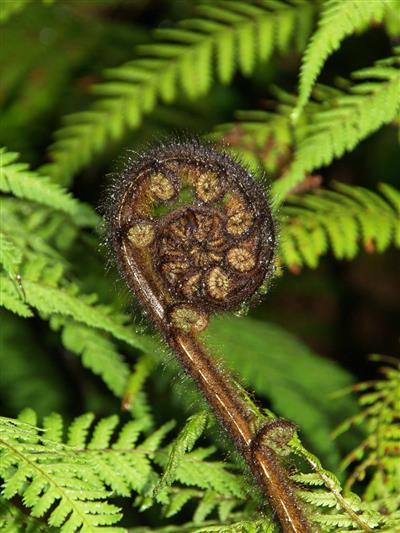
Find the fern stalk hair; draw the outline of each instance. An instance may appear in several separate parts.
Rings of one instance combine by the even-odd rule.
[[[276,243],[274,224],[264,191],[244,168],[225,155],[195,141],[163,144],[142,155],[130,165],[112,193],[108,213],[110,240],[123,276],[150,318],[175,353],[183,367],[194,381],[243,456],[278,516],[284,533],[307,533],[311,530],[296,498],[286,471],[279,459],[279,448],[284,448],[295,432],[292,423],[280,420],[267,421],[242,390],[205,349],[200,336],[207,326],[210,313],[234,309],[248,301],[271,274]]]

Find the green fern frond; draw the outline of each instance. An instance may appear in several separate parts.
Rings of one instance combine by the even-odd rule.
[[[381,195],[363,188],[336,183],[333,190],[321,190],[301,196],[290,197],[281,212],[281,232],[280,253],[283,263],[296,270],[304,264],[314,269],[318,264],[319,258],[330,249],[337,259],[352,259],[359,251],[361,245],[369,252],[382,252],[392,244],[400,248],[400,192],[387,184],[381,184],[379,188]]]
[[[42,318],[49,320],[53,327],[62,331],[61,338],[66,348],[82,358],[82,364],[101,377],[113,393],[121,397],[125,390],[130,369],[113,343],[106,334],[123,341],[129,345],[147,352],[154,350],[154,342],[144,335],[138,335],[124,323],[126,318],[113,314],[111,309],[96,303],[96,296],[83,295],[77,292],[77,287],[71,284],[66,285],[62,271],[56,266],[44,269],[37,261],[26,265],[22,268],[20,285],[14,280],[0,274],[0,304],[10,311],[24,317],[33,316],[32,309],[39,313]]]
[[[240,157],[241,161],[257,174],[264,171],[271,178],[279,176],[284,166],[291,158],[291,154],[294,143],[294,137],[293,130],[289,116],[293,108],[278,102],[278,112],[274,112],[258,110],[250,111],[239,111],[235,113],[236,122],[218,125],[210,136],[211,140],[221,141],[227,150]]]
[[[345,153],[354,149],[361,141],[384,125],[394,120],[399,116],[400,108],[400,55],[398,50],[396,55],[390,58],[376,62],[373,66],[353,73],[352,77],[358,82],[351,84],[346,92],[338,90],[327,98],[324,93],[330,94],[326,89],[322,91],[322,102],[317,110],[311,109],[307,123],[297,128],[298,141],[292,164],[283,177],[274,183],[273,190],[278,200],[282,200],[289,192],[294,187],[303,180],[306,173],[329,164],[336,158],[340,157]]]
[[[116,349],[114,344],[103,334],[95,329],[84,326],[73,321],[65,321],[62,330],[62,341],[64,346],[73,353],[81,356],[83,365],[93,371],[94,374],[100,375],[104,382],[117,397],[121,397],[124,391],[129,374],[129,367]]]
[[[0,263],[3,267],[5,271],[10,277],[15,278],[18,271],[18,268],[22,260],[22,256],[21,252],[5,234],[0,230]]]
[[[71,195],[58,185],[51,182],[48,178],[40,176],[37,173],[30,171],[28,165],[24,163],[16,162],[19,156],[17,153],[7,152],[5,148],[0,148],[0,189],[3,193],[15,195],[15,197],[29,200],[37,202],[65,212],[71,215],[75,214],[79,204],[73,199]]]
[[[2,227],[6,233],[0,235],[1,253],[0,258],[8,279],[1,273],[0,304],[12,312],[24,317],[33,316],[33,309],[47,319],[58,329],[62,328],[62,341],[67,349],[82,357],[83,364],[102,377],[109,388],[118,396],[122,396],[129,373],[128,367],[110,339],[105,335],[103,326],[109,325],[108,333],[116,338],[136,344],[136,348],[145,347],[145,338],[142,339],[125,325],[127,318],[119,317],[110,309],[96,303],[98,296],[84,296],[78,293],[78,286],[71,282],[71,265],[64,259],[65,247],[69,248],[76,239],[77,231],[72,222],[66,222],[64,214],[58,213],[47,207],[41,208],[26,200],[5,198],[2,204]],[[73,202],[71,207],[80,209],[80,204],[65,194],[59,186],[49,183],[50,191],[56,191],[61,199]],[[5,169],[10,167],[6,164],[15,159],[15,154],[6,154]],[[41,178],[31,172],[32,183],[40,182]],[[47,203],[56,203],[55,195],[50,195]],[[32,192],[29,188],[28,199],[32,200]],[[14,187],[9,190],[14,193],[19,193]]]
[[[95,424],[93,414],[87,413],[75,419],[66,432],[61,415],[53,414],[44,418],[43,429],[36,428],[36,416],[30,409],[21,414],[20,421],[0,417],[0,470],[4,483],[3,495],[7,500],[17,495],[22,499],[25,506],[31,509],[32,516],[45,517],[49,525],[59,527],[61,531],[73,531],[79,527],[78,519],[88,527],[82,531],[97,531],[95,526],[119,521],[119,511],[106,500],[113,496],[131,497],[132,492],[138,493],[139,497],[136,502],[143,510],[151,505],[155,494],[154,487],[168,487],[170,498],[163,498],[165,514],[172,517],[192,498],[199,502],[194,519],[200,524],[214,508],[218,507],[220,519],[225,522],[232,513],[234,507],[245,502],[241,477],[230,472],[229,465],[209,459],[214,449],[192,448],[203,430],[207,417],[202,413],[191,419],[176,440],[164,448],[159,447],[174,424],[169,422],[138,442],[140,437],[150,427],[146,419],[131,420],[119,428],[119,417],[114,415],[100,420]],[[161,482],[155,464],[166,466],[165,475]],[[98,503],[98,512],[93,514],[93,506]],[[52,506],[57,499],[58,507]]]
[[[133,370],[130,374],[125,384],[121,406],[125,410],[129,410],[137,403],[145,383],[147,379],[151,374],[156,366],[156,362],[154,356],[147,354],[141,354],[138,358]]]
[[[165,496],[166,490],[174,480],[176,476],[176,471],[181,461],[185,454],[193,449],[195,443],[202,434],[205,428],[207,421],[207,417],[205,413],[200,413],[191,417],[174,443],[162,478],[155,490],[155,495],[159,501],[165,501]]]
[[[155,529],[144,527],[132,528],[129,533],[276,533],[276,528],[269,519],[249,520],[241,519],[237,518],[236,520],[230,521],[226,524],[215,521],[207,521],[202,523],[196,522],[188,523],[181,525],[164,527]]]
[[[298,487],[297,495],[309,506],[309,517],[316,527],[322,526],[323,533],[332,533],[340,531],[341,533],[359,531],[364,532],[383,531],[389,521],[384,513],[379,513],[366,503],[361,501],[359,497],[352,493],[343,494],[343,490],[337,478],[330,472],[323,468],[318,458],[303,448],[297,436],[291,440],[290,446],[293,452],[304,459],[312,469],[312,473],[297,473],[292,476]]]
[[[32,0],[4,0],[4,1],[0,10],[0,23],[4,24],[8,19],[24,9]]]
[[[197,9],[198,18],[181,21],[176,28],[156,30],[155,36],[158,42],[139,47],[139,58],[111,70],[107,74],[110,80],[96,87],[96,91],[101,97],[90,110],[74,114],[66,118],[64,127],[56,134],[56,142],[50,151],[53,163],[46,167],[46,173],[59,182],[68,183],[75,172],[92,160],[95,155],[111,142],[122,138],[126,131],[138,127],[144,115],[152,111],[159,100],[170,103],[183,93],[190,98],[197,98],[208,92],[214,77],[222,83],[229,83],[238,66],[244,75],[252,73],[256,62],[267,60],[273,49],[288,50],[297,34],[297,44],[305,37],[300,32],[308,32],[314,9],[308,0],[298,0],[294,2],[234,2],[222,0],[210,4],[200,4]]]
[[[28,305],[24,302],[23,295],[19,291],[21,290],[16,280],[11,280],[7,277],[0,274],[0,306],[17,315],[26,318],[34,316],[32,312]]]
[[[298,117],[308,100],[314,83],[329,55],[338,49],[341,43],[346,37],[364,30],[373,23],[379,23],[392,12],[400,9],[400,0],[345,0],[325,0],[317,30],[312,37],[303,57],[300,79],[298,102],[293,117]]]
[[[10,419],[0,418],[1,435],[0,440],[0,473],[4,480],[3,495],[4,499],[10,499],[18,495],[34,517],[42,517],[50,510],[47,520],[50,526],[58,527],[61,532],[72,532],[77,530],[91,532],[122,532],[122,528],[108,527],[121,519],[120,509],[104,501],[109,495],[102,482],[93,472],[91,466],[80,460],[80,456],[71,452],[69,448],[43,438],[40,431],[32,425]]]
[[[205,413],[200,412],[190,418],[176,440],[167,448],[158,452],[154,460],[163,467],[164,473],[154,490],[154,498],[164,506],[166,516],[171,516],[177,512],[190,500],[194,499],[199,502],[193,518],[196,523],[201,523],[217,508],[220,520],[226,520],[236,506],[243,503],[244,498],[243,494],[244,490],[240,477],[231,473],[224,463],[216,461],[210,461],[209,456],[215,452],[215,448],[198,448],[193,451],[194,444],[202,434],[208,421]],[[184,487],[191,487],[177,490],[177,485],[171,486],[174,482]]]
[[[295,103],[295,97],[276,87],[271,88],[276,100],[275,111],[244,111],[236,113],[237,122],[218,126],[211,135],[212,139],[223,142],[257,173],[264,170],[270,176],[279,178],[273,184],[272,190],[275,204],[279,204],[316,169],[330,164],[333,160],[354,149],[361,141],[384,125],[396,121],[400,114],[400,49],[396,48],[393,56],[376,62],[372,67],[363,69],[352,74],[353,81],[342,80],[341,89],[318,85],[314,92],[315,99],[308,102],[301,120],[294,124],[291,119]]]
[[[56,533],[56,529],[48,526],[39,519],[37,519],[26,514],[10,502],[3,499],[0,502],[0,530],[4,533]]]
[[[387,508],[387,513],[400,511],[400,497],[398,491],[400,484],[400,361],[394,358],[387,358],[380,356],[375,356],[376,360],[386,361],[390,364],[382,369],[384,379],[354,385],[353,390],[359,393],[359,402],[361,410],[358,414],[344,421],[338,428],[334,434],[339,435],[355,425],[364,427],[368,433],[364,440],[344,460],[342,464],[343,469],[353,466],[354,470],[348,477],[345,487],[348,491],[357,482],[367,481],[363,496],[366,501],[375,502],[382,508]]]
[[[38,342],[34,332],[30,327],[29,321],[24,320],[2,310],[0,314],[0,365],[1,369],[0,376],[0,386],[3,408],[9,408],[12,414],[16,414],[28,405],[42,415],[55,410],[65,409],[67,404],[67,389],[63,381],[63,374],[58,367],[53,355],[49,355]]]
[[[2,277],[1,288],[8,294],[12,294],[16,297],[20,297],[21,302],[35,309],[43,316],[48,318],[54,315],[60,315],[71,318],[80,323],[109,333],[117,339],[121,340],[134,347],[145,350],[146,346],[145,338],[134,333],[132,329],[122,324],[111,315],[112,310],[100,305],[95,305],[96,295],[88,295],[78,294],[77,287],[71,284],[67,287],[63,283],[61,269],[56,267],[43,269],[42,265],[30,264],[22,271],[21,292],[19,292],[11,280]]]
[[[246,317],[225,317],[212,319],[206,335],[208,346],[224,359],[225,364],[232,367],[235,372],[239,372],[244,384],[260,396],[267,399],[274,412],[297,423],[302,429],[304,439],[321,458],[329,468],[338,468],[340,461],[339,451],[334,441],[330,438],[330,434],[341,418],[343,412],[356,413],[356,401],[343,402],[343,398],[336,402],[330,401],[330,395],[336,391],[350,385],[352,381],[351,375],[330,361],[318,357],[300,340],[286,330],[271,322],[261,321]]]

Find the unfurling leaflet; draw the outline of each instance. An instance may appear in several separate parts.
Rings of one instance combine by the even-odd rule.
[[[296,429],[287,421],[266,421],[245,395],[244,391],[219,366],[203,346],[199,335],[206,329],[210,313],[237,308],[254,298],[259,288],[272,274],[276,241],[275,226],[264,190],[244,168],[224,153],[195,141],[185,142],[172,142],[155,147],[132,161],[112,190],[107,205],[109,236],[121,273],[150,318],[196,384],[245,459],[278,516],[284,533],[308,533],[310,529],[295,496],[286,471],[280,463],[279,448],[284,448]]]

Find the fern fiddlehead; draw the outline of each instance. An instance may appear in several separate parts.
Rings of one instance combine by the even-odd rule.
[[[253,296],[266,277],[271,274],[276,241],[274,224],[265,194],[248,172],[224,154],[194,141],[162,145],[146,153],[133,162],[113,193],[108,210],[110,238],[121,272],[148,315],[176,354],[182,365],[195,382],[244,457],[276,512],[285,533],[308,533],[310,529],[294,494],[286,472],[279,460],[279,447],[283,448],[295,430],[290,423],[266,422],[242,390],[216,363],[203,346],[199,335],[207,326],[210,313],[235,308]]]

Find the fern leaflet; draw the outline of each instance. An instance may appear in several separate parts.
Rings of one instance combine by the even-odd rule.
[[[338,49],[343,40],[354,33],[359,32],[372,23],[379,23],[386,17],[400,8],[400,0],[375,0],[371,1],[359,0],[325,0],[317,31],[312,37],[304,55],[300,78],[299,95],[298,101],[294,116],[297,117],[310,97],[312,87],[328,56]]]
[[[298,125],[297,134],[299,139],[294,156],[294,160],[285,174],[274,185],[274,190],[278,200],[282,200],[294,186],[303,180],[306,173],[318,168],[329,164],[336,158],[340,157],[346,152],[353,150],[361,141],[384,125],[394,120],[399,116],[400,106],[400,49],[397,49],[396,56],[375,62],[374,66],[353,73],[352,77],[359,82],[355,84],[350,84],[346,92],[339,90],[320,104],[320,109],[311,110],[308,122],[304,126]]]
[[[282,218],[280,253],[283,263],[297,273],[300,266],[306,265],[314,269],[318,264],[319,258],[330,249],[337,259],[353,259],[359,250],[360,241],[367,252],[383,252],[391,243],[400,248],[400,192],[386,183],[379,186],[382,196],[363,188],[336,183],[333,190],[321,190],[301,196],[291,196],[281,211]]]
[[[4,496],[6,500],[18,495],[34,517],[45,517],[50,526],[59,527],[61,532],[74,531],[80,527],[79,531],[109,531],[99,527],[117,522],[120,516],[119,510],[104,500],[116,495],[130,498],[133,491],[140,495],[135,504],[144,509],[153,503],[154,487],[159,486],[160,478],[154,466],[175,464],[173,470],[168,465],[162,483],[171,493],[163,499],[165,514],[171,516],[177,513],[188,500],[193,499],[200,501],[194,519],[201,524],[217,505],[221,520],[227,520],[234,507],[244,503],[243,489],[240,477],[229,471],[229,465],[208,459],[214,450],[199,448],[184,454],[184,448],[191,449],[202,432],[206,418],[202,413],[190,420],[176,441],[164,448],[160,448],[162,441],[175,424],[169,422],[138,442],[140,435],[148,430],[149,426],[147,419],[130,420],[119,429],[119,417],[114,415],[103,419],[94,424],[94,414],[87,413],[76,418],[69,427],[65,438],[62,416],[54,413],[43,420],[43,429],[35,428],[36,418],[32,410],[27,410],[20,415],[20,420],[0,418],[0,426],[2,433],[0,440],[0,473],[4,480]],[[177,449],[181,450],[177,464]]]
[[[10,152],[7,152],[5,148],[0,148],[0,190],[5,193],[10,193],[17,197],[37,202],[65,212],[71,215],[75,214],[79,204],[73,199],[71,195],[64,190],[58,185],[53,183],[47,178],[39,176],[36,173],[29,171],[27,164],[17,162],[18,154]]]
[[[84,463],[77,454],[73,454],[67,447],[58,445],[52,441],[44,439],[32,425],[0,417],[1,436],[0,441],[0,472],[4,480],[3,497],[10,499],[17,495],[23,498],[24,505],[31,509],[32,516],[41,517],[52,507],[48,520],[50,526],[58,527],[61,532],[72,532],[77,530],[89,532],[123,532],[121,528],[106,527],[120,520],[121,514],[117,507],[104,501],[109,494],[98,477],[94,475],[90,465]]]
[[[364,493],[364,499],[374,503],[377,508],[385,509],[388,514],[400,511],[400,496],[398,492],[400,481],[400,365],[399,359],[380,356],[375,356],[376,360],[389,363],[382,369],[385,379],[355,385],[352,389],[360,393],[359,402],[362,409],[358,414],[344,421],[335,432],[336,436],[348,430],[355,425],[361,425],[366,428],[367,434],[364,440],[343,461],[342,468],[347,468],[352,465],[356,465],[347,480],[345,487],[348,491],[357,481],[368,480]]]

